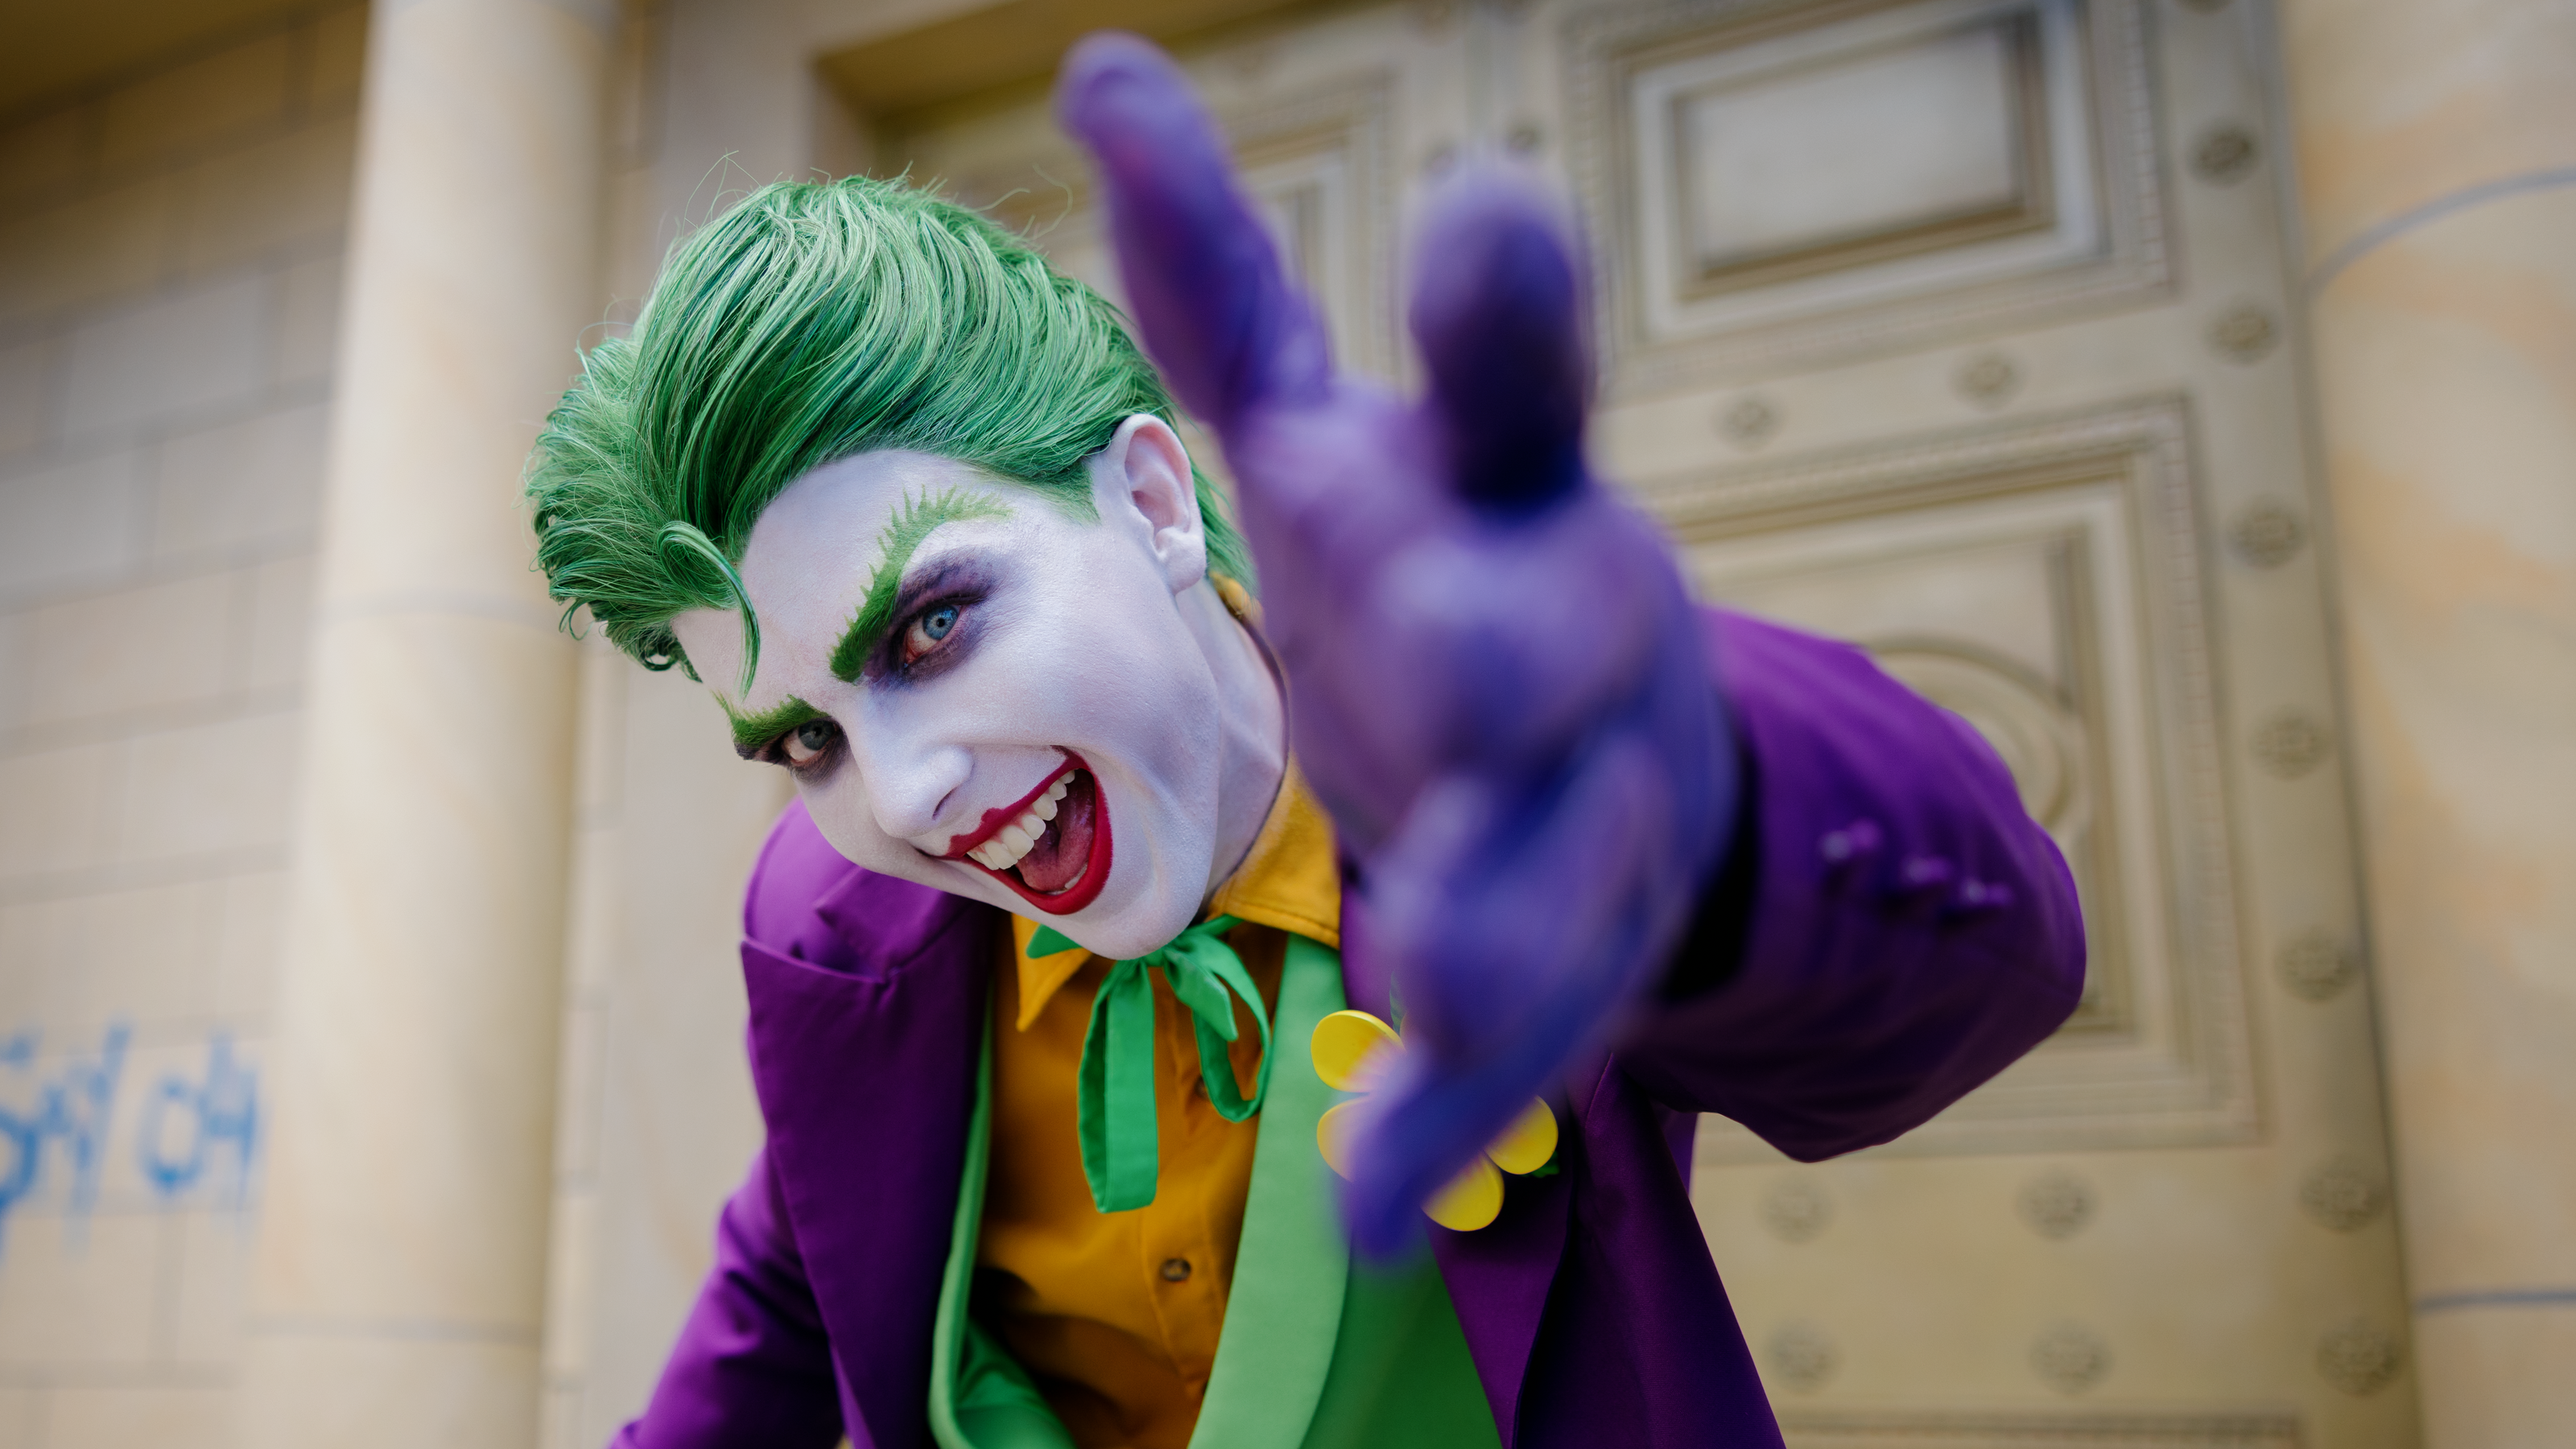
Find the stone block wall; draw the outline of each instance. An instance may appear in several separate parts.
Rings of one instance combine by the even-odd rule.
[[[365,21],[362,5],[311,12],[0,124],[0,1449],[225,1443],[262,1132],[261,1049],[281,896]]]

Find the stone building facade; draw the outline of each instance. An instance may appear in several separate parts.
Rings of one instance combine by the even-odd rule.
[[[1079,28],[1122,23],[1166,37],[1194,70],[1351,364],[1399,379],[1403,217],[1419,184],[1477,145],[1525,155],[1580,199],[1602,272],[1600,458],[1671,531],[1704,592],[1853,639],[1992,738],[2080,874],[2097,966],[2084,1008],[2056,1042],[1902,1144],[1801,1169],[1716,1120],[1702,1130],[1693,1195],[1793,1443],[1818,1449],[2523,1449],[2576,1436],[2576,1147],[2576,498],[2576,11],[2550,0],[1292,0],[409,0],[373,8],[231,0],[1,23],[0,259],[0,1445],[596,1445],[638,1406],[707,1259],[711,1217],[756,1143],[732,953],[740,878],[784,788],[731,756],[699,691],[563,635],[527,566],[516,470],[577,342],[629,317],[671,238],[772,176],[909,170],[1033,233],[1063,266],[1112,290],[1079,161],[1044,120],[1044,76]]]
[[[341,6],[242,25],[170,62],[128,68],[0,128],[0,676],[0,1135],[0,1443],[66,1446],[209,1442],[225,1434],[242,1341],[242,1287],[257,1220],[262,1097],[303,711],[306,637],[363,59],[364,8]]]

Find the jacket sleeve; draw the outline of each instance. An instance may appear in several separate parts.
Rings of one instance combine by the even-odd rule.
[[[1621,1043],[1619,1064],[1638,1085],[1671,1109],[1726,1114],[1796,1160],[1812,1161],[1888,1141],[1922,1123],[2038,1044],[2071,1014],[2083,987],[2085,946],[2072,880],[2051,838],[2026,815],[2007,769],[1973,729],[1880,671],[1860,650],[1737,615],[1709,615],[1712,652],[1745,769],[1734,849],[1669,971],[1667,990]]]
[[[830,1449],[843,1435],[842,1415],[826,1334],[778,1194],[766,1149],[719,1216],[715,1261],[643,1416],[623,1427],[610,1449]]]

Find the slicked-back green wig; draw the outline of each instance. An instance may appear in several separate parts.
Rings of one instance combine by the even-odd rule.
[[[1035,490],[1083,518],[1095,517],[1083,460],[1137,412],[1175,419],[1170,398],[1108,303],[1085,285],[1054,273],[1029,245],[974,213],[899,183],[857,178],[764,186],[675,249],[630,335],[598,345],[536,442],[527,479],[541,566],[553,596],[588,612],[615,644],[653,670],[686,663],[668,621],[692,607],[737,608],[745,619],[747,681],[759,641],[735,568],[760,512],[794,480],[822,464],[865,451],[902,448],[950,457]],[[1248,579],[1245,549],[1203,474],[1196,481],[1212,568]]]

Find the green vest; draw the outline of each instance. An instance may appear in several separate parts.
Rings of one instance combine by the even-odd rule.
[[[1274,1071],[1261,1119],[1226,1318],[1192,1443],[1193,1449],[1499,1449],[1499,1436],[1444,1284],[1427,1255],[1408,1268],[1378,1271],[1353,1263],[1333,1209],[1331,1179],[1316,1145],[1316,1123],[1335,1099],[1300,1049],[1322,1017],[1345,1006],[1338,954],[1312,940],[1289,935],[1271,1049],[1293,1055]],[[928,1419],[940,1449],[1073,1449],[1072,1440],[1022,1367],[968,1312],[989,1153],[992,1037],[986,1031],[964,1166],[936,1318]]]

